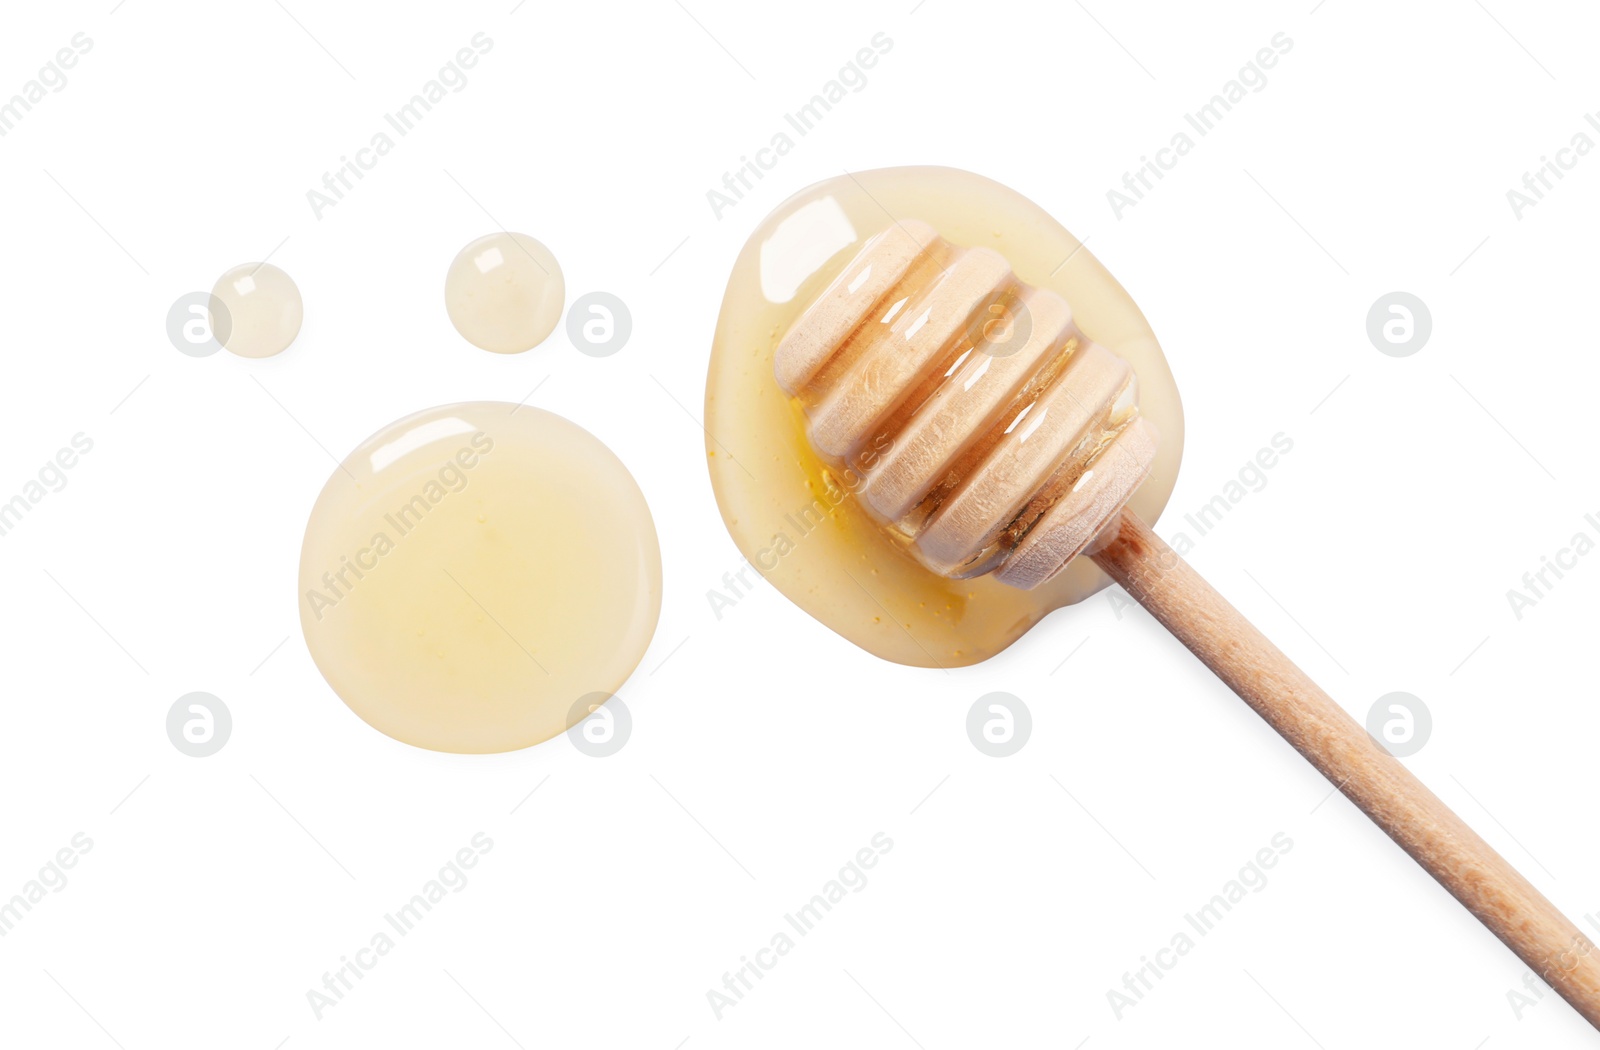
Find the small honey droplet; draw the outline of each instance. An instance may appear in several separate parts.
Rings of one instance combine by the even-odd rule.
[[[561,268],[550,250],[535,238],[523,234],[501,231],[478,239],[463,247],[448,268],[445,285],[446,308],[452,323],[465,340],[482,349],[504,354],[522,353],[542,343],[558,323],[565,304],[565,285]]]
[[[291,345],[301,329],[303,318],[303,301],[296,284],[285,271],[269,263],[244,263],[227,271],[217,280],[212,293],[227,313],[227,335],[222,341],[224,348],[238,356],[249,358],[267,358],[282,352]]]

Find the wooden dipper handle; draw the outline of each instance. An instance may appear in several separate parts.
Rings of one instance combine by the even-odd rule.
[[[1600,959],[1595,944],[1409,771],[1130,511],[1124,511],[1115,538],[1091,557],[1101,567],[1545,981],[1600,1030]]]
[[[929,570],[952,579],[991,573],[1002,583],[1025,589],[1043,584],[1084,551],[1539,975],[1600,1030],[1600,955],[1590,940],[1128,510],[1121,510],[1154,463],[1157,434],[1137,413],[1137,383],[1127,363],[1080,332],[1064,299],[1022,284],[998,252],[952,245],[927,223],[906,218],[872,237],[794,323],[774,351],[775,378],[807,414],[809,442],[824,460],[835,466],[869,471],[870,483],[859,493],[869,514],[911,540],[907,549]],[[857,454],[868,447],[883,453],[865,464]]]

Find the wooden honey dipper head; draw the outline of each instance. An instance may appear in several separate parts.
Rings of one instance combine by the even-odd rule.
[[[1119,513],[1152,467],[1158,442],[1155,428],[1138,414],[1138,382],[1127,362],[1083,335],[1062,297],[1021,283],[1004,257],[989,249],[954,246],[926,222],[905,219],[871,238],[786,333],[773,357],[778,383],[805,408],[811,446],[827,462],[861,477],[854,490],[866,509],[933,572],[957,579],[992,572],[999,581],[1027,590],[1047,581],[1117,522]]]

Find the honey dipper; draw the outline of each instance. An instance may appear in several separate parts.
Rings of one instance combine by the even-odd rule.
[[[1585,935],[1204,580],[1125,505],[1150,469],[1159,435],[1139,414],[1137,381],[1128,364],[1081,333],[1064,298],[1021,283],[999,252],[955,246],[924,221],[900,220],[869,240],[787,331],[773,356],[777,382],[804,410],[810,444],[824,461],[864,479],[853,493],[874,520],[930,571],[956,579],[991,573],[1002,582],[1026,590],[1046,582],[1078,554],[1088,555],[1584,1017],[1600,1029],[1600,957]]]

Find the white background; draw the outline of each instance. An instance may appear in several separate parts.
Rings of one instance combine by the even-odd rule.
[[[1435,730],[1409,766],[1575,919],[1600,914],[1600,851],[1593,832],[1594,632],[1600,557],[1586,558],[1518,621],[1505,594],[1600,512],[1592,462],[1598,158],[1586,156],[1541,203],[1517,217],[1505,195],[1600,110],[1595,16],[1578,3],[1062,4],[640,2],[627,5],[184,3],[104,0],[9,10],[0,40],[0,96],[10,96],[79,31],[94,47],[0,143],[4,349],[0,499],[16,495],[77,432],[95,447],[0,545],[5,696],[0,748],[0,897],[16,893],[79,831],[94,848],[0,943],[0,1012],[7,1045],[90,1047],[802,1047],[1589,1046],[1595,1034],[1552,993],[1514,1013],[1525,968],[1144,614],[1098,598],[1053,616],[1000,658],[952,673],[906,670],[857,652],[765,587],[716,619],[705,594],[741,563],[713,505],[698,422],[710,340],[728,268],[752,226],[789,193],[842,171],[920,162],[968,167],[1020,189],[1083,238],[1147,311],[1177,374],[1189,426],[1182,476],[1161,532],[1169,537],[1279,431],[1295,446],[1190,559],[1357,717],[1394,689],[1423,698]],[[358,721],[324,685],[301,642],[293,590],[301,528],[335,457],[395,417],[458,399],[533,400],[598,434],[626,460],[653,504],[667,571],[656,642],[624,692],[635,734],[614,758],[587,759],[563,739],[497,758],[439,755],[397,744]],[[541,238],[563,264],[570,298],[603,288],[632,306],[633,341],[603,361],[577,354],[561,330],[534,352],[505,358],[472,349],[448,326],[443,271],[461,245],[502,225]],[[180,356],[163,324],[175,298],[269,252],[303,290],[307,323],[292,350],[268,361]],[[880,830],[895,842],[870,879],[719,1021],[705,995]],[[319,1021],[305,996],[479,830],[495,842],[470,879]],[[469,80],[319,221],[304,196],[480,31],[494,43]],[[1279,831],[1295,844],[1255,892],[1120,1021],[1105,997]],[[880,31],[893,50],[743,201],[716,219],[705,195]],[[1144,201],[1117,219],[1105,196],[1280,31],[1294,48]],[[165,737],[166,710],[192,689],[223,697],[234,717],[233,739],[214,758],[186,758]],[[973,699],[999,689],[1028,702],[1034,736],[1015,758],[981,756],[963,730]],[[1414,357],[1382,356],[1364,334],[1373,300],[1401,289],[1430,305],[1434,332]]]

